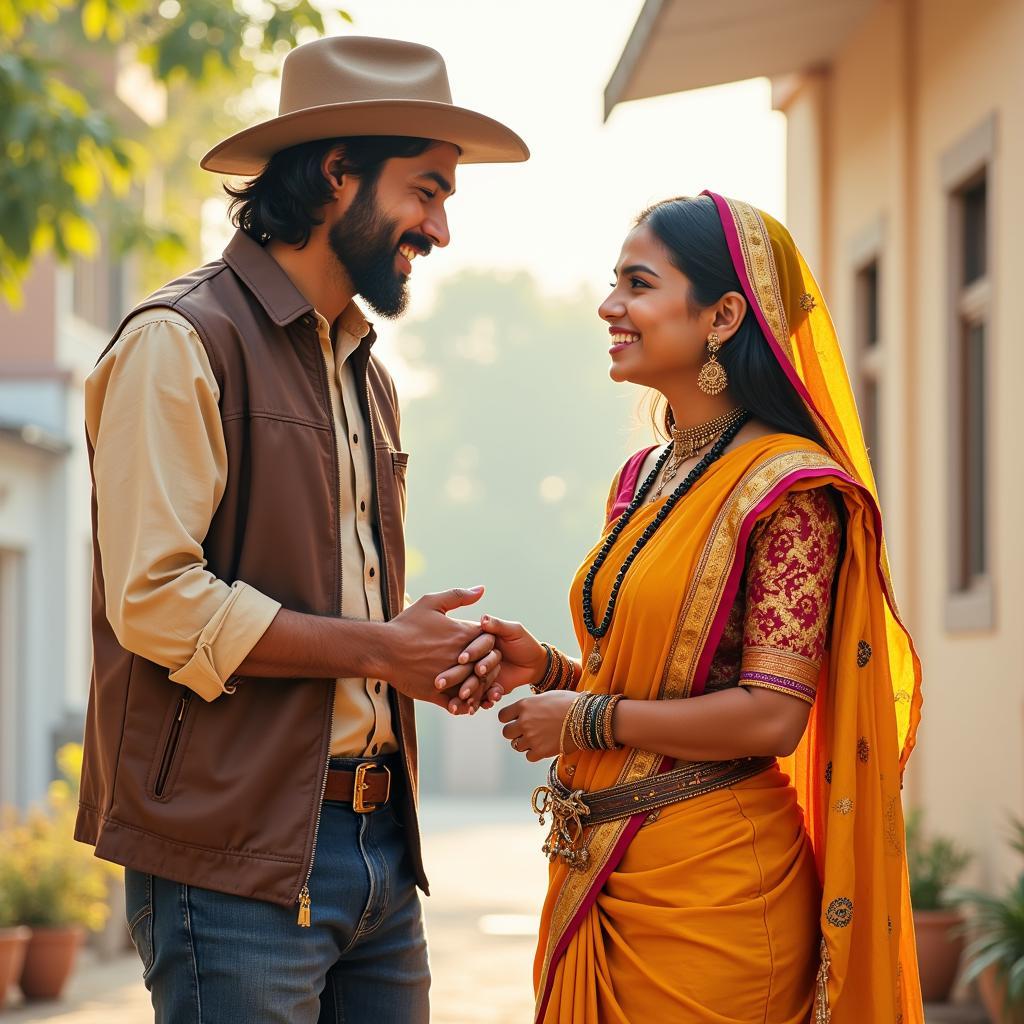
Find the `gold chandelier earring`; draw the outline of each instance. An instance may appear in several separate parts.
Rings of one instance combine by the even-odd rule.
[[[716,332],[711,332],[707,338],[708,360],[701,369],[698,378],[697,383],[700,390],[707,395],[714,396],[725,390],[728,385],[728,378],[724,367],[718,362],[717,354],[721,347],[720,337]]]

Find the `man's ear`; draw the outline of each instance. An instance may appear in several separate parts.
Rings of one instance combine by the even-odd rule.
[[[333,147],[324,154],[321,165],[322,172],[331,189],[336,193],[344,187],[346,175],[344,168],[345,147],[341,145]]]

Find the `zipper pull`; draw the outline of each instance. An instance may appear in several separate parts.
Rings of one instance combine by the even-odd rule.
[[[183,696],[180,701],[178,714],[176,719],[180,722],[183,718],[187,703],[187,699]]]
[[[311,899],[308,887],[304,885],[300,892],[299,899],[298,926],[306,928],[311,927]]]

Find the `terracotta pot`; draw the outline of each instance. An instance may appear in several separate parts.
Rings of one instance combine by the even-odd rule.
[[[84,940],[85,930],[80,925],[62,927],[32,929],[19,984],[26,999],[55,999],[59,998],[74,966],[78,950]]]
[[[962,931],[965,918],[956,910],[914,910],[913,916],[917,947],[922,995],[925,1003],[946,1002],[955,981],[965,941]]]
[[[978,981],[979,992],[986,1010],[993,1024],[1024,1024],[1024,1008],[1020,1007],[1012,1008],[1006,1006],[1006,1000],[1005,981],[1000,978],[994,965],[987,969],[979,976]]]
[[[0,1007],[4,1006],[7,990],[20,976],[25,956],[26,949],[31,933],[29,929],[24,927],[14,927],[12,928],[0,928]]]

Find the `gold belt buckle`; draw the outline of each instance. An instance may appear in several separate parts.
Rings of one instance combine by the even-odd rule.
[[[390,798],[391,772],[386,766],[381,766],[386,775],[387,785],[384,800],[376,804],[365,802],[363,794],[369,788],[369,784],[365,781],[365,776],[370,769],[379,767],[375,762],[361,764],[356,768],[352,802],[353,811],[360,814],[372,812],[382,806]]]

